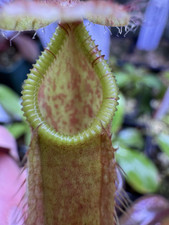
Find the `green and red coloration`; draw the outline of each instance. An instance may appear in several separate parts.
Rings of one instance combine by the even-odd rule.
[[[122,7],[112,3],[104,2],[70,2],[64,1],[55,3],[50,1],[48,4],[39,2],[26,3],[16,2],[5,8],[0,17],[1,21],[4,21],[4,28],[20,30],[36,28],[46,25],[54,20],[60,18],[61,22],[48,46],[34,66],[25,82],[23,90],[23,111],[30,125],[34,129],[32,140],[28,154],[28,209],[25,224],[30,225],[40,224],[49,225],[112,225],[116,223],[115,214],[115,204],[114,200],[115,192],[115,184],[116,176],[115,171],[114,150],[111,144],[108,126],[112,119],[116,108],[118,96],[118,92],[114,78],[103,56],[96,46],[83,25],[82,18],[91,18],[91,20],[106,25],[122,26],[128,22],[128,15]],[[57,14],[51,18],[47,16],[42,17],[43,12],[53,6],[56,11],[52,15]],[[20,14],[13,13],[7,18],[5,13],[9,13],[15,4],[20,4]],[[39,7],[39,12],[36,16],[34,6]],[[17,18],[11,23],[8,21],[15,18]],[[106,19],[111,14],[111,20]],[[50,7],[45,10],[44,5]],[[104,15],[104,5],[106,10]],[[63,16],[59,14],[64,12]],[[80,8],[82,13],[79,13]],[[23,17],[22,21],[19,20]]]
[[[43,190],[43,197],[41,204],[43,205],[45,213],[45,224],[75,224],[79,225],[86,224],[111,224],[113,220],[115,183],[114,182],[115,177],[114,162],[114,154],[110,139],[106,138],[105,134],[101,135],[103,126],[107,127],[114,113],[117,102],[117,88],[113,77],[107,65],[82,23],[75,24],[61,25],[50,44],[29,74],[28,79],[25,83],[23,93],[23,106],[25,115],[30,123],[35,128],[39,126],[38,132],[39,136],[35,142],[39,141],[39,152],[41,165],[41,169],[38,180],[42,182]],[[30,211],[30,217],[37,219],[36,213],[38,209],[34,209]],[[29,163],[29,168],[36,166],[36,161],[31,160]],[[28,206],[30,198],[30,208],[34,207],[31,198],[28,192]],[[35,148],[31,148],[29,155],[33,153]],[[30,185],[35,178],[31,177],[29,184]],[[44,64],[45,68],[39,66]],[[56,48],[59,42],[59,49]],[[69,47],[69,51],[65,52]]]

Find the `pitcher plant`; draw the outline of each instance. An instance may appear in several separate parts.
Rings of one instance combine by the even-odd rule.
[[[112,146],[109,125],[116,110],[118,98],[118,90],[114,77],[101,52],[88,33],[83,23],[83,19],[87,19],[92,22],[106,26],[113,26],[117,27],[126,26],[129,22],[130,16],[125,7],[112,2],[102,1],[57,0],[36,1],[13,1],[0,9],[0,29],[21,31],[28,30],[35,30],[58,20],[58,26],[49,44],[31,70],[23,86],[22,97],[22,103],[24,114],[32,130],[32,138],[27,157],[27,164],[28,172],[26,196],[21,201],[27,203],[22,205],[24,224],[29,225],[112,225],[117,224],[117,217],[115,212],[116,164],[114,156],[115,150]]]

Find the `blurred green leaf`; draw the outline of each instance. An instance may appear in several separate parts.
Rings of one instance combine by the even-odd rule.
[[[133,65],[129,63],[127,63],[124,65],[124,69],[127,73],[131,74],[135,74],[136,73],[137,74],[136,70],[137,72],[137,68]]]
[[[121,72],[117,72],[116,77],[117,83],[120,88],[124,87],[130,83],[131,82],[131,78],[130,77],[127,73]]]
[[[6,127],[8,130],[14,137],[16,139],[20,137],[26,133],[26,125],[23,121],[23,123],[14,123],[6,126]]]
[[[169,135],[164,133],[161,133],[156,137],[156,141],[162,151],[165,152],[169,157]]]
[[[129,147],[133,147],[135,148],[142,149],[144,145],[144,141],[140,131],[138,129],[134,128],[126,128],[119,132],[118,137],[119,144],[120,143],[122,143]]]
[[[119,105],[117,106],[117,110],[113,119],[112,124],[112,133],[115,133],[120,129],[123,122],[123,119],[125,111],[125,100],[122,94],[120,94],[119,99]]]
[[[126,178],[128,182],[137,192],[142,193],[151,193],[155,192],[158,188],[159,184],[159,177],[158,172],[155,165],[143,154],[136,151],[127,149],[123,147],[120,147],[118,151],[116,153],[116,157],[117,161],[126,174]]]
[[[165,71],[163,74],[163,76],[165,79],[165,80],[169,82],[169,71]]]
[[[157,77],[153,75],[147,75],[143,77],[142,78],[142,82],[147,86],[151,88],[153,88],[157,90],[160,90],[162,88],[162,84],[158,77]]]
[[[21,106],[19,102],[20,98],[13,90],[6,86],[1,84],[0,87],[0,103],[7,112],[9,114],[13,117],[20,119],[21,119],[23,114],[21,110]]]
[[[29,146],[31,138],[31,135],[30,128],[26,122],[22,122],[18,123],[14,123],[6,126],[6,127],[10,133],[14,136],[15,139],[17,139],[23,135],[25,136],[25,145]]]

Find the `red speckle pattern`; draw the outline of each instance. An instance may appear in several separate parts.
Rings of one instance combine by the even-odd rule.
[[[115,185],[116,177],[116,165],[115,158],[114,154],[115,150],[112,146],[112,143],[111,138],[108,134],[106,130],[104,130],[104,132],[101,136],[101,165],[102,171],[101,175],[100,196],[100,225],[115,225],[115,204],[115,193],[116,189]]]
[[[67,147],[63,146],[58,146],[56,142],[51,142],[50,138],[37,138],[34,134],[34,147],[34,152],[29,153],[29,161],[31,164],[29,175],[29,217],[32,225],[37,224],[32,222],[33,218],[36,223],[38,220],[37,216],[38,212],[43,213],[38,217],[43,220],[38,224],[51,225],[115,225],[114,216],[115,205],[114,201],[115,191],[115,183],[116,175],[115,170],[116,164],[114,158],[114,150],[112,146],[111,140],[105,130],[100,136],[94,137],[83,145],[71,146]],[[42,208],[41,202],[43,202],[43,206]],[[39,143],[39,146],[35,143]],[[39,165],[39,159],[41,160]]]
[[[82,146],[65,148],[62,146],[52,145],[49,149],[49,144],[46,139],[45,141],[41,140],[41,153],[42,159],[41,164],[43,168],[42,174],[43,178],[43,192],[45,212],[45,224],[58,225],[100,225],[100,194],[101,174],[100,151],[99,140],[99,136],[97,140],[93,138],[92,143],[86,143],[86,145],[82,147]]]
[[[55,129],[55,130],[65,134],[72,135],[76,134],[81,131],[89,127],[93,119],[97,114],[99,110],[102,100],[102,92],[101,85],[98,78],[93,69],[91,64],[89,63],[78,45],[75,40],[73,32],[70,32],[68,38],[64,43],[60,52],[54,60],[50,67],[46,72],[44,79],[39,89],[38,95],[38,99],[39,107],[41,113],[47,123]]]

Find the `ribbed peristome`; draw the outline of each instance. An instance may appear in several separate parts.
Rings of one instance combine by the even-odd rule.
[[[28,216],[26,222],[27,225],[41,224],[48,225],[110,225],[114,224],[114,204],[115,182],[115,173],[114,152],[109,135],[108,126],[113,117],[117,103],[117,89],[115,80],[110,70],[101,53],[95,45],[82,23],[72,23],[67,24],[60,24],[48,46],[34,66],[25,82],[23,92],[23,107],[24,113],[27,119],[34,131],[28,157],[29,170],[28,185]],[[38,170],[34,169],[38,166]]]

